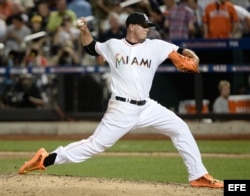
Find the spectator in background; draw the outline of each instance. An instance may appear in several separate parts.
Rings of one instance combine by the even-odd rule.
[[[74,26],[73,22],[69,16],[65,16],[62,21],[61,26],[58,27],[56,31],[52,37],[53,46],[59,48],[63,46],[69,42],[73,43],[73,49],[76,49],[74,50],[79,51],[80,47],[80,43],[81,44],[79,39],[80,31]]]
[[[48,19],[46,25],[46,30],[48,31],[50,39],[50,55],[48,61],[50,66],[71,66],[80,64],[80,60],[79,55],[76,51],[74,47],[73,40],[78,37],[73,29],[78,30],[73,27],[73,23],[77,18],[76,14],[68,8],[66,0],[59,0],[53,2],[51,1],[43,2],[43,4],[38,4],[41,6],[39,11],[39,7],[37,8],[39,13],[43,18]],[[50,91],[51,85],[53,86],[53,81],[51,82],[51,77],[47,77],[47,81],[43,82],[45,77],[42,77],[37,80],[46,92]],[[73,79],[76,75],[66,75],[62,77],[65,81],[65,85],[71,90],[70,93],[73,92],[74,87],[73,86]],[[58,112],[60,109],[57,104],[52,104],[56,109]],[[51,97],[54,97],[54,89],[53,92],[49,92],[51,101]],[[67,96],[66,102],[70,102],[71,96],[68,100]],[[53,11],[48,10],[50,7]],[[55,7],[51,6],[55,4]]]
[[[207,5],[207,4],[212,3],[210,2],[214,0],[197,0],[200,2],[198,2],[202,9],[204,10]]]
[[[73,44],[69,39],[62,47],[60,47],[56,54],[51,58],[53,58],[52,63],[53,61],[52,65],[59,66],[69,66],[80,65],[80,59],[79,55],[75,52]]]
[[[37,48],[33,47],[34,48],[28,49],[26,54],[23,60],[22,65],[26,67],[31,67],[35,66],[42,67],[46,67],[48,65],[48,61],[46,57],[42,54],[41,48]]]
[[[105,31],[100,35],[98,40],[102,42],[104,42],[109,39],[111,38],[115,38],[120,39],[126,35],[126,29],[125,25],[120,23],[119,17],[118,13],[114,12],[110,12],[108,16],[108,20],[110,28]]]
[[[188,4],[187,5],[192,9],[195,16],[194,28],[195,28],[194,32],[192,36],[192,37],[197,38],[203,38],[203,36],[204,32],[202,19],[203,15],[203,10],[201,6],[200,5],[198,0],[188,0]]]
[[[16,1],[12,1],[18,3],[21,7],[22,8],[22,12],[26,13],[27,14],[34,8],[35,4],[34,0],[14,0]]]
[[[155,29],[160,33],[160,37],[163,38],[164,38],[165,33],[164,30],[165,17],[161,10],[159,8],[155,7],[151,9],[150,14],[152,22],[154,22],[156,25]],[[151,27],[150,30],[152,29]]]
[[[98,0],[94,1],[91,1],[91,5],[94,12],[94,15],[101,20],[102,19],[106,18],[111,10],[111,9],[113,2],[112,0]]]
[[[75,21],[77,19],[76,15],[72,10],[68,9],[67,5],[66,0],[58,0],[56,3],[56,10],[51,12],[49,17],[47,25],[47,29],[49,32],[50,33],[55,33],[58,28],[59,27],[60,27],[62,23],[64,18],[67,16],[72,20],[70,21]]]
[[[165,6],[165,10],[163,12],[164,16],[167,17],[169,13],[169,9],[170,11],[173,7],[177,6],[177,4],[175,0],[163,0],[164,6]]]
[[[31,17],[30,22],[30,26],[32,33],[35,33],[46,30],[47,29],[44,29],[42,25],[43,19],[40,15],[35,15]]]
[[[48,2],[45,0],[41,0],[39,1],[38,1],[36,6],[34,7],[32,11],[30,11],[30,17],[34,17],[32,16],[37,15],[41,17],[42,17],[42,23],[41,21],[42,29],[46,30],[47,25],[50,14],[50,10]]]
[[[13,88],[16,82],[16,76],[11,74],[7,74],[9,75],[4,75],[0,76],[0,98],[3,104],[2,106],[6,107],[6,106],[12,99],[11,95],[13,95]],[[1,58],[1,66],[3,66],[7,69],[11,68],[14,66],[19,66],[22,59],[22,57],[18,52],[14,51],[9,51],[9,52],[6,56],[2,55]]]
[[[106,18],[101,19],[100,29],[99,31],[99,35],[97,36],[101,37],[103,33],[104,33],[111,29],[113,27],[111,27],[109,19],[110,13],[116,13],[118,16],[119,23],[124,25],[125,23],[126,17],[127,19],[128,13],[127,8],[125,6],[124,8],[120,6],[120,4],[121,0],[114,0],[111,5],[110,10],[106,17]],[[97,22],[99,20],[100,23],[100,19],[97,18]]]
[[[163,11],[164,21],[163,27],[164,33],[163,37],[165,41],[166,40],[167,40],[169,36],[169,21],[165,19],[169,16],[169,11],[174,7],[178,5],[176,4],[175,0],[163,0],[164,7],[162,13]]]
[[[5,21],[6,21],[8,17],[9,17],[15,13],[14,11],[14,7],[13,3],[9,0],[0,0],[0,18]]]
[[[229,112],[228,99],[228,98],[230,94],[230,84],[229,82],[225,80],[221,80],[218,85],[219,95],[216,99],[213,104],[213,112],[216,113],[227,113]]]
[[[5,43],[5,47],[7,52],[11,50],[13,50],[17,51],[21,53],[24,52],[25,48],[25,44],[26,44],[24,40],[25,36],[27,36],[31,34],[31,30],[24,21],[24,20],[21,14],[16,14],[18,15],[13,16],[12,20],[12,24],[7,27],[7,31],[5,39],[4,38]]]
[[[163,38],[161,33],[160,33],[159,29],[155,27],[151,27],[149,30],[147,38],[148,37],[150,39],[162,39]]]
[[[6,58],[4,58],[4,65],[8,67],[9,68],[16,66],[20,66],[21,63],[23,59],[23,54],[19,52],[14,50],[10,50],[6,55]]]
[[[95,16],[98,21],[97,21],[99,32],[100,30],[100,34],[102,34],[105,28],[104,26],[109,13],[110,13],[111,9],[112,11],[113,0],[97,0],[93,1],[90,1],[93,11],[93,15]]]
[[[162,39],[162,36],[158,30],[154,27],[150,29],[148,33],[148,38],[151,39]]]
[[[210,3],[205,7],[203,19],[204,27],[204,38],[233,38],[237,30],[238,26],[239,19],[236,11],[233,5],[225,0],[217,0],[211,3]]]
[[[53,60],[53,65],[56,66],[61,66],[61,67],[65,66],[67,67],[80,66],[80,58],[78,54],[77,54],[75,50],[72,42],[68,40],[67,42],[64,46],[60,47],[56,54],[52,56]],[[76,100],[76,88],[79,82],[79,74],[77,73],[75,74],[63,74],[60,80],[65,85],[63,85],[66,90],[67,88],[67,94],[66,92],[64,97],[65,103],[65,107],[64,109],[68,111],[74,111],[76,110],[76,106],[72,100]],[[60,111],[60,107],[56,106],[57,113],[58,112]]]
[[[187,0],[180,0],[180,2],[177,6],[177,4],[168,10],[168,15],[167,15],[165,24],[169,31],[168,39],[170,40],[179,39],[186,39],[190,38],[190,34],[193,34],[195,30],[194,24],[195,20],[195,16],[192,10],[187,5]]]
[[[246,37],[250,37],[250,12],[245,8],[239,5],[233,4],[239,19],[239,25],[236,31],[234,36],[232,37],[239,38]],[[232,0],[226,0],[229,2]]]
[[[5,107],[29,108],[42,108],[46,102],[45,96],[43,100],[43,95],[41,90],[38,88],[33,80],[33,76],[30,74],[22,74],[21,76],[15,77],[10,87],[4,92],[3,97],[3,102],[5,105]]]
[[[49,65],[48,60],[45,56],[43,52],[42,47],[38,47],[40,46],[38,45],[32,44],[29,49],[26,50],[26,53],[21,64],[22,66],[27,67],[43,67],[43,68]],[[44,74],[38,74],[33,76],[33,80],[36,81],[36,84],[38,88],[43,89],[48,85],[49,77],[51,77],[51,75],[46,74],[42,73]]]
[[[33,81],[33,79],[32,75],[28,74],[25,74],[20,76],[20,89],[19,94],[20,100],[17,104],[16,106],[20,108],[39,108],[44,106],[45,102],[42,97],[42,93],[41,91],[36,85]]]
[[[4,20],[8,23],[9,22],[8,19],[11,19],[11,16],[22,13],[24,10],[24,9],[21,5],[14,1],[10,0],[0,0],[0,19]]]
[[[91,4],[90,5],[89,1],[83,0],[73,0],[68,4],[68,8],[73,11],[74,11],[77,17],[77,18],[89,16],[93,16]]]
[[[112,11],[116,12],[119,16],[119,19],[121,24],[125,24],[126,19],[128,16],[128,11],[125,6],[124,8],[120,6],[120,2],[121,4],[122,0],[114,0],[112,6]]]
[[[48,2],[45,0],[38,0],[38,1],[36,4],[36,5],[30,13],[32,33],[38,32],[41,31],[46,31],[47,33],[47,25],[50,14],[50,11]],[[43,47],[44,52],[48,59],[50,57],[51,53],[51,36],[52,35],[48,34],[47,35],[31,41],[34,42],[42,47]]]
[[[31,33],[33,34],[41,32],[46,31],[43,27],[42,23],[43,19],[42,18],[40,15],[35,15],[30,19],[30,23]],[[31,40],[31,44],[33,45],[35,44],[37,48],[43,48],[47,45],[46,44],[50,39],[50,37],[47,37],[46,34],[43,36],[41,36],[37,38]]]

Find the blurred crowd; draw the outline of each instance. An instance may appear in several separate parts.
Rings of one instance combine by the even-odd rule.
[[[93,57],[85,53],[81,45],[79,32],[74,23],[77,18],[82,17],[87,17],[89,27],[94,38],[102,42],[112,38],[123,38],[127,32],[124,24],[127,16],[134,11],[140,11],[146,13],[157,26],[150,29],[149,38],[156,39],[163,39],[169,41],[177,39],[189,39],[204,38],[208,39],[217,38],[237,38],[250,37],[250,9],[248,0],[243,0],[239,1],[233,0],[147,0],[135,1],[132,5],[130,0],[96,0],[94,1],[83,0],[0,0],[0,67],[11,67],[16,66],[23,67],[70,66],[78,66],[101,65],[105,66],[106,62],[101,57]],[[54,107],[57,98],[58,90],[56,89],[57,75],[32,75],[28,74],[16,75],[8,75],[0,76],[0,95],[2,107],[25,107],[48,108]],[[107,74],[93,74],[88,80],[93,80],[91,83],[103,89],[102,94],[103,100],[108,99],[109,93],[109,78]],[[80,76],[81,82],[87,79]]]

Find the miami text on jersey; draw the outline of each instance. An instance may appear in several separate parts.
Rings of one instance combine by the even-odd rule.
[[[150,68],[151,64],[151,60],[149,59],[145,59],[143,58],[139,59],[136,57],[132,57],[132,59],[130,65],[144,66]],[[115,57],[116,61],[116,67],[118,67],[118,65],[125,65],[129,64],[129,56],[126,56],[119,53],[117,53]]]

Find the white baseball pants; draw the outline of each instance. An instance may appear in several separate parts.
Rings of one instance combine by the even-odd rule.
[[[201,155],[197,145],[186,123],[174,113],[153,100],[148,98],[146,104],[142,106],[135,105],[125,102],[110,99],[106,113],[93,134],[89,138],[71,143],[64,147],[60,146],[53,152],[58,154],[54,164],[75,163],[83,162],[98,153],[103,152],[106,148],[110,147],[123,136],[131,130],[136,128],[149,127],[153,127],[160,133],[169,136],[180,155],[183,159],[185,165],[186,165],[189,176],[188,177],[188,181],[194,180],[208,173],[202,162]]]

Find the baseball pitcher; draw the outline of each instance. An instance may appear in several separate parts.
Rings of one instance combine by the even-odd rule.
[[[179,118],[176,114],[149,97],[150,91],[155,73],[159,65],[169,58],[179,71],[196,73],[200,71],[198,69],[199,59],[193,51],[186,49],[165,41],[156,39],[152,40],[148,39],[147,35],[149,28],[155,26],[144,13],[134,12],[127,17],[126,21],[127,33],[125,38],[121,39],[111,39],[103,43],[94,40],[89,31],[85,18],[81,18],[77,21],[77,25],[81,32],[81,36],[82,44],[87,52],[92,55],[100,55],[108,62],[111,72],[111,89],[112,93],[105,113],[101,121],[95,131],[89,138],[71,143],[66,146],[61,146],[57,148],[49,154],[44,148],[39,149],[36,153],[34,157],[24,164],[19,170],[19,174],[23,174],[35,170],[44,170],[47,166],[59,164],[83,162],[110,147],[132,129],[146,127],[152,127],[159,133],[169,136],[174,145],[182,157],[188,173],[188,180],[191,186],[198,187],[202,187],[223,188],[224,183],[212,177],[202,163],[201,154],[188,126],[183,120]]]

